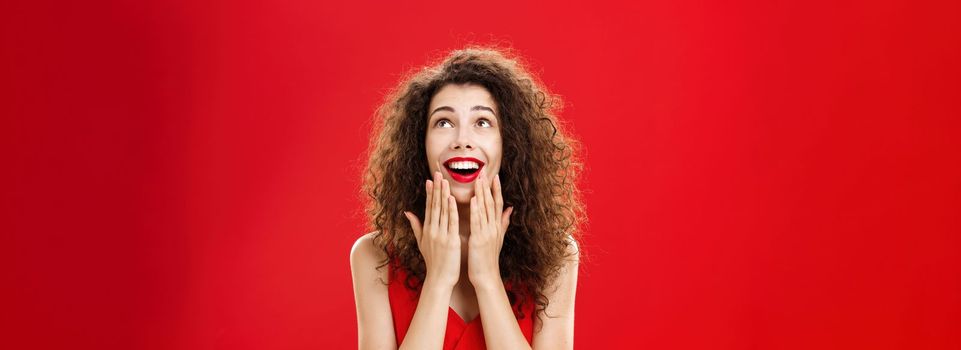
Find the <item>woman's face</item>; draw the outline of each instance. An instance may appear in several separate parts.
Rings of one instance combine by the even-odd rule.
[[[451,186],[451,193],[459,204],[469,204],[473,193],[473,186],[478,176],[480,167],[484,169],[485,177],[490,182],[499,171],[502,155],[501,127],[496,104],[489,92],[484,88],[475,84],[448,84],[441,88],[431,100],[428,110],[428,119],[426,141],[427,158],[431,173],[440,170]]]

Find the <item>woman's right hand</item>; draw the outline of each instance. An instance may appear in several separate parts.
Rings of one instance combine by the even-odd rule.
[[[461,248],[460,243],[459,226],[456,200],[450,193],[449,182],[441,176],[440,170],[433,173],[433,181],[427,179],[426,186],[426,206],[423,225],[419,220],[417,216],[405,210],[404,214],[408,219],[414,232],[418,247],[425,261],[427,271],[425,280],[451,287],[456,284],[460,276]],[[442,169],[439,164],[437,169]]]

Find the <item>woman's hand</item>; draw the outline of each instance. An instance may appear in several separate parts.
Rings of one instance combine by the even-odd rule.
[[[470,214],[471,221],[470,225],[471,231],[468,244],[468,275],[471,282],[475,287],[485,283],[502,283],[499,267],[499,258],[505,234],[509,225],[509,219],[514,207],[503,210],[503,200],[499,176],[494,177],[492,188],[485,177],[484,169],[482,168],[474,187],[475,196],[471,198]]]
[[[404,213],[408,219],[414,232],[420,252],[424,258],[427,270],[425,280],[451,287],[457,284],[460,274],[461,249],[459,231],[459,220],[455,198],[450,193],[449,182],[441,176],[440,170],[433,174],[434,180],[426,180],[427,195],[424,224],[422,225],[416,215],[406,211]]]

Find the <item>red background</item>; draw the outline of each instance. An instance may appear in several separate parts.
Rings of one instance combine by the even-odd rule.
[[[355,348],[356,324],[348,261],[350,245],[365,229],[359,206],[359,158],[367,142],[372,112],[403,72],[466,43],[507,42],[529,59],[548,87],[568,102],[561,115],[586,144],[587,171],[583,183],[591,222],[582,245],[589,258],[582,263],[577,299],[576,344],[579,349],[959,349],[961,342],[961,4],[956,1],[647,1],[630,4],[531,4],[508,2],[387,3],[294,1],[285,3],[168,1],[53,2],[13,0],[0,4],[0,97],[2,170],[2,348],[234,349]]]

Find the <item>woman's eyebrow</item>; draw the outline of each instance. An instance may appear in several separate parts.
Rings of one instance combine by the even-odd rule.
[[[437,108],[429,114],[429,117],[439,111],[444,111],[455,112],[455,111],[452,107],[446,106],[442,106]]]
[[[446,106],[440,106],[432,111],[429,116],[429,117],[433,115],[435,113],[439,111],[444,111],[455,112],[455,111],[452,107]],[[471,108],[471,111],[484,110],[490,111],[492,114],[496,115],[496,114],[492,108],[485,106],[480,105],[476,105]]]
[[[496,115],[496,114],[492,108],[485,106],[478,105],[471,108],[471,111],[483,110],[487,110],[491,112],[492,114]]]

